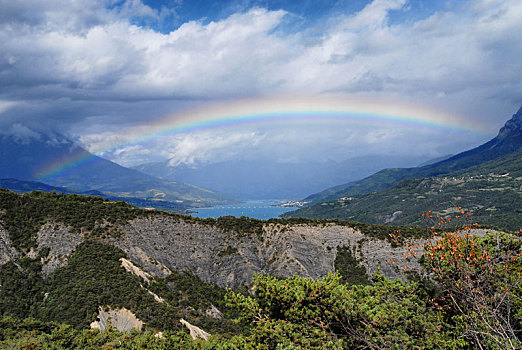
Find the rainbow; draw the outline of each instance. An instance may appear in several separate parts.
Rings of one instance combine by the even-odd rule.
[[[325,125],[354,127],[369,126],[408,129],[429,133],[474,135],[481,136],[486,134],[477,124],[471,125],[458,116],[442,112],[435,109],[408,104],[377,100],[353,99],[342,97],[328,97],[293,97],[244,100],[216,104],[169,115],[142,126],[132,128],[124,132],[127,136],[125,140],[103,150],[97,150],[97,153],[104,153],[138,144],[145,144],[164,137],[226,129],[268,126],[272,127],[289,126]],[[72,172],[79,171],[99,161],[98,157],[82,152],[47,166],[38,173],[41,181],[64,176]]]

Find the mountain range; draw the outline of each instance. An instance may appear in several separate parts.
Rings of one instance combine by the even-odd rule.
[[[172,164],[171,160],[140,165],[134,168],[140,171],[165,180],[185,182],[235,196],[244,199],[294,199],[301,198],[311,193],[337,184],[362,178],[386,167],[395,166],[413,166],[427,160],[425,157],[413,156],[383,156],[375,155],[354,157],[340,162],[331,160],[319,161],[304,161],[284,162],[264,159],[252,160],[232,160],[207,164]]]
[[[233,197],[195,186],[172,181],[165,181],[122,166],[92,154],[62,135],[51,133],[34,133],[29,137],[21,137],[14,135],[6,135],[0,136],[0,179],[13,179],[42,182],[49,185],[67,188],[70,192],[79,192],[98,191],[108,196],[115,197],[144,199],[151,201],[165,201],[177,203],[181,207],[188,207],[229,203],[237,200]]]
[[[399,168],[385,169],[361,180],[334,187],[308,197],[304,200],[311,202],[309,206],[293,212],[285,213],[285,217],[314,217],[358,220],[376,223],[418,224],[423,211],[435,209],[450,211],[458,206],[467,207],[481,223],[488,223],[511,229],[516,229],[522,226],[522,216],[520,212],[522,205],[522,175],[520,170],[522,166],[522,107],[500,130],[497,136],[483,145],[435,163],[415,168]]]
[[[465,169],[434,177],[417,178],[400,181],[397,185],[384,190],[365,194],[349,196],[303,208],[286,216],[299,216],[313,218],[332,218],[380,224],[431,226],[432,220],[427,221],[423,214],[430,211],[441,217],[457,214],[464,209],[467,215],[461,221],[471,220],[475,222],[509,230],[519,230],[522,226],[522,149],[508,155]]]

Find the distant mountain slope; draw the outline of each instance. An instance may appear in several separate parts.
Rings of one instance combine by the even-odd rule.
[[[364,156],[351,158],[341,162],[331,160],[322,162],[317,161],[281,162],[270,160],[249,160],[227,161],[201,165],[170,165],[169,161],[140,165],[136,169],[153,176],[167,180],[173,180],[190,183],[221,192],[228,193],[246,199],[294,199],[301,198],[312,192],[343,182],[359,179],[369,175],[385,167],[394,166],[410,166],[426,160],[420,157],[382,156]]]
[[[182,203],[160,200],[150,200],[131,197],[124,197],[112,196],[95,190],[83,191],[77,191],[61,187],[48,185],[42,182],[18,180],[10,178],[11,179],[0,179],[0,188],[8,189],[20,193],[35,191],[53,192],[67,194],[78,194],[92,196],[98,196],[113,201],[120,201],[122,200],[129,204],[142,208],[152,208],[181,213],[186,213],[186,206]]]
[[[471,213],[470,220],[483,224],[490,224],[504,229],[515,230],[522,228],[522,150],[466,169],[435,177],[419,178],[405,180],[388,189],[373,193],[350,196],[324,203],[318,204],[285,214],[286,217],[331,218],[359,221],[376,224],[423,225],[422,213],[432,210],[442,216],[458,213],[458,206]]]
[[[444,155],[427,161],[420,164],[416,167],[421,167],[434,164],[448,159],[455,155],[453,154],[447,154],[449,155]]]
[[[389,188],[396,184],[402,180],[415,178],[430,177],[445,174],[489,161],[522,149],[522,106],[501,129],[496,137],[488,142],[480,146],[436,163],[416,168],[397,168],[385,169],[361,180],[333,187],[307,197],[304,201],[310,201],[314,203],[324,202],[334,200],[343,197],[379,191]]]
[[[161,180],[132,169],[126,168],[105,159],[93,155],[61,135],[50,135],[38,134],[27,138],[21,138],[14,136],[0,136],[0,178],[13,178],[31,181],[40,181],[56,186],[71,188],[80,191],[96,190],[110,195],[124,197],[133,197],[152,200],[165,200],[182,202],[186,206],[222,203],[234,200],[232,197],[194,186],[170,181]],[[76,166],[67,168],[66,164],[75,164]]]
[[[63,193],[65,194],[74,193],[74,191],[67,189],[63,187],[53,186],[41,182],[33,181],[26,181],[10,178],[6,179],[0,179],[0,188],[2,188],[21,193],[35,191],[41,191],[50,192],[54,191],[57,193]]]

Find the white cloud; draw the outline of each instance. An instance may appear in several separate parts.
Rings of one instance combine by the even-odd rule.
[[[412,24],[389,24],[388,17],[389,10],[402,10],[406,0],[375,0],[357,14],[347,16],[325,31],[317,44],[310,47],[303,33],[285,34],[275,31],[286,13],[257,8],[211,23],[188,22],[169,34],[162,34],[149,29],[129,24],[128,18],[132,16],[160,16],[156,11],[136,0],[127,0],[117,11],[104,9],[103,2],[95,2],[84,11],[78,11],[78,3],[50,1],[47,9],[38,4],[43,15],[38,26],[27,26],[25,21],[14,23],[4,20],[0,35],[5,47],[6,76],[22,73],[23,90],[56,83],[68,95],[80,93],[89,98],[128,98],[211,97],[301,92],[318,93],[326,91],[367,91],[384,90],[412,93],[422,85],[422,93],[446,93],[472,88],[473,83],[504,86],[506,82],[516,84],[513,77],[522,72],[522,65],[518,59],[522,42],[518,34],[522,31],[522,5],[518,2],[474,1],[451,12],[436,13],[430,17]],[[499,65],[509,59],[510,71]]]
[[[350,16],[348,20],[344,23],[344,27],[357,30],[360,29],[367,30],[365,29],[378,30],[388,25],[388,14],[390,10],[397,10],[403,8],[407,1],[405,0],[375,0],[369,4],[362,10],[354,16]]]
[[[170,140],[169,144],[164,146],[164,155],[170,160],[168,164],[174,166],[180,164],[196,165],[222,161],[238,157],[244,157],[243,151],[255,149],[267,135],[254,132],[204,132],[206,133],[192,134],[176,137]]]
[[[71,125],[97,120],[88,133],[77,129],[77,135],[90,149],[100,152],[124,142],[124,128],[107,130],[112,121],[148,124],[151,118],[177,101],[226,99],[284,94],[306,94],[315,95],[333,92],[375,97],[385,97],[427,105],[469,116],[471,123],[480,122],[489,126],[493,133],[522,102],[522,2],[514,0],[498,1],[481,0],[461,2],[422,19],[399,23],[390,20],[390,11],[408,11],[407,0],[374,0],[358,13],[338,15],[321,24],[321,34],[312,38],[308,33],[318,33],[312,28],[295,33],[279,30],[287,12],[254,8],[211,23],[191,21],[166,34],[136,24],[135,18],[159,22],[163,14],[137,0],[119,2],[107,1],[26,0],[0,2],[0,39],[2,46],[0,57],[0,99],[5,104],[16,103],[23,107],[3,109],[2,120],[11,122],[45,121]],[[173,162],[205,162],[218,156],[253,151],[242,132],[214,137],[202,135],[170,140]],[[112,157],[127,162],[137,161],[130,149],[116,154],[111,150]],[[282,134],[266,134],[264,145],[282,145],[275,139]],[[299,139],[283,135],[297,143],[286,147],[299,152]],[[300,137],[311,142],[319,142],[312,133]],[[281,159],[294,157],[285,153]]]
[[[156,159],[151,159],[152,150],[141,145],[134,145],[130,146],[124,147],[118,149],[110,154],[110,156],[116,158],[120,165],[127,166],[132,166],[138,164],[148,163],[153,161]]]
[[[17,103],[13,101],[4,101],[0,100],[0,116],[5,112],[12,108],[13,107],[17,105]]]
[[[91,152],[105,156],[105,153],[112,153],[116,155],[123,153],[131,147],[131,150],[133,145],[127,146],[122,146],[128,143],[128,134],[129,129],[122,129],[118,130],[107,130],[102,132],[98,131],[92,132],[87,131],[86,133],[78,138],[77,142]]]

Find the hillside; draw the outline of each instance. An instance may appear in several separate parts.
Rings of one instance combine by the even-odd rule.
[[[123,202],[112,202],[96,197],[38,192],[22,194],[0,189],[0,315],[0,347],[7,348],[50,346],[59,349],[75,349],[109,347],[133,348],[140,347],[195,349],[213,349],[278,348],[278,344],[310,349],[323,349],[326,343],[337,349],[364,349],[370,344],[377,348],[388,347],[403,341],[408,342],[407,348],[439,348],[439,343],[452,344],[453,348],[470,348],[475,340],[461,337],[453,331],[477,325],[446,320],[436,305],[446,299],[432,282],[418,280],[424,268],[419,259],[425,249],[437,249],[446,241],[434,240],[430,230],[411,227],[394,228],[341,221],[295,219],[262,221],[245,218],[198,219],[189,216],[137,209]],[[503,307],[500,316],[515,320],[501,326],[514,326],[514,334],[505,339],[486,333],[479,341],[488,343],[499,341],[519,344],[518,306],[514,305],[513,314],[503,308],[522,292],[518,280],[507,281],[505,277],[519,275],[520,243],[515,237],[476,229],[462,244],[473,241],[473,249],[485,249],[498,266],[506,266],[497,273],[481,271],[489,284],[479,288],[490,291],[497,279],[513,290],[497,304]],[[372,319],[382,320],[383,324],[376,323],[369,333],[360,333]],[[191,337],[199,334],[206,339],[191,340],[184,325],[190,328]],[[463,236],[448,234],[449,243]],[[428,253],[428,264],[438,262]],[[86,330],[93,327],[108,331]],[[448,315],[455,311],[448,306]],[[111,325],[125,333],[112,330]],[[236,288],[224,290],[224,285]]]
[[[116,197],[131,197],[150,200],[158,200],[176,201],[185,207],[198,206],[205,204],[227,203],[236,200],[230,196],[190,185],[169,181],[161,180],[134,170],[126,168],[90,153],[62,135],[53,135],[41,133],[23,139],[6,135],[0,136],[0,178],[12,178],[22,180],[43,182],[52,186],[65,187],[76,192],[82,192],[94,190]]]
[[[41,244],[71,245],[68,252],[85,239],[94,239],[114,245],[124,250],[129,257],[153,275],[165,276],[163,267],[175,271],[191,271],[206,282],[226,286],[237,286],[249,283],[255,271],[289,276],[295,273],[310,277],[320,277],[332,271],[337,246],[354,246],[359,243],[361,249],[391,246],[389,233],[395,233],[395,227],[362,224],[348,221],[301,219],[273,219],[266,221],[247,218],[224,217],[217,219],[201,219],[184,215],[138,209],[123,202],[113,202],[97,197],[36,192],[20,194],[0,189],[0,224],[8,232],[9,244],[17,253],[11,253],[11,247],[1,253],[7,257],[19,256],[41,248]],[[399,276],[376,256],[369,253],[367,267],[371,273],[379,267],[394,277]],[[415,227],[403,227],[404,238],[423,238],[430,234],[424,229]],[[59,259],[44,266],[44,270],[52,270]],[[385,250],[384,255],[393,253]]]
[[[125,308],[131,311],[151,329],[181,330],[180,317],[209,331],[222,334],[237,333],[240,328],[229,321],[215,318],[210,310],[214,307],[230,319],[234,314],[224,303],[225,286],[239,287],[249,285],[254,274],[259,272],[288,277],[296,274],[307,277],[320,278],[337,269],[353,280],[368,280],[368,275],[379,268],[390,277],[402,277],[399,270],[386,263],[385,257],[395,257],[399,261],[407,248],[393,246],[389,236],[393,229],[354,223],[310,220],[272,220],[268,222],[245,218],[200,219],[182,215],[138,209],[123,202],[112,202],[95,197],[38,192],[20,194],[0,189],[0,313],[23,317],[31,316],[41,320],[63,322],[83,329],[95,320],[99,307]],[[426,235],[425,229],[405,228],[405,237],[421,239]],[[358,262],[364,267],[354,276],[348,269]],[[342,263],[337,262],[339,255],[350,261]],[[129,261],[126,268],[122,259]]]
[[[522,107],[505,124],[500,130],[497,136],[483,145],[456,155],[436,163],[414,168],[395,168],[385,169],[361,180],[329,188],[321,192],[309,196],[303,200],[313,204],[335,200],[344,197],[349,197],[355,195],[381,191],[391,187],[403,180],[407,179],[431,177],[450,173],[458,170],[465,169],[498,158],[516,151],[522,148]]]
[[[124,201],[129,204],[142,208],[152,208],[175,212],[184,213],[186,212],[186,204],[164,200],[150,200],[131,197],[123,197],[113,196],[94,190],[80,192],[62,187],[48,185],[44,183],[35,181],[25,181],[9,178],[11,179],[0,179],[0,188],[8,189],[15,192],[24,193],[34,191],[38,191],[53,192],[67,194],[77,194],[89,196],[96,196],[113,201]]]
[[[453,348],[465,348],[474,340],[453,335],[454,322],[441,322],[443,316],[431,305],[442,300],[435,287],[426,281],[406,283],[406,279],[417,280],[422,268],[420,260],[426,243],[434,244],[430,230],[413,227],[396,228],[332,220],[281,219],[265,221],[242,218],[199,219],[188,216],[139,209],[122,202],[112,202],[96,197],[39,192],[20,194],[0,189],[0,315],[0,348],[52,346],[58,349],[74,349],[108,347],[134,348],[140,347],[195,349],[242,349],[251,347],[273,349],[282,342],[294,347],[321,349],[330,342],[335,349],[364,349],[369,343],[378,348],[404,341],[412,345],[405,348],[437,348],[439,343],[454,344]],[[520,242],[510,236],[497,235],[492,248],[486,230],[477,229],[472,232],[477,247],[482,247],[500,264],[520,257]],[[373,325],[372,332],[355,336],[331,317],[351,317],[349,324],[354,329],[366,329],[368,320],[381,319],[385,323]],[[109,328],[107,332],[87,331],[89,327],[107,327],[109,323],[121,330],[141,329],[141,332],[121,333]],[[181,321],[188,321],[191,334],[199,333],[210,340],[191,340]],[[500,278],[509,287],[504,275],[489,274],[487,281],[491,283]],[[517,281],[513,281],[515,295],[521,291]],[[501,306],[512,301],[511,295],[502,299]],[[346,305],[361,307],[351,313]],[[224,286],[234,286],[235,290],[224,290]],[[425,346],[426,338],[435,346]],[[516,336],[507,339],[518,344]],[[385,326],[393,319],[393,328]],[[336,270],[340,275],[328,274]]]
[[[318,204],[285,214],[286,217],[334,218],[380,224],[407,225],[424,225],[422,213],[432,210],[443,216],[459,212],[458,206],[471,214],[471,220],[481,224],[490,225],[509,230],[517,230],[522,227],[522,150],[485,163],[465,169],[434,177],[405,180],[386,190],[363,195],[356,195]]]
[[[41,182],[33,181],[27,181],[11,178],[5,179],[0,179],[0,188],[8,189],[12,191],[21,193],[35,191],[54,192],[67,194],[74,193],[72,190],[67,189],[63,187],[53,186]]]

